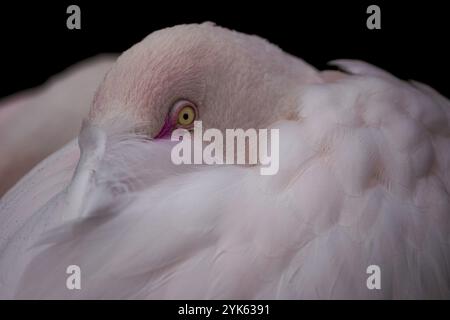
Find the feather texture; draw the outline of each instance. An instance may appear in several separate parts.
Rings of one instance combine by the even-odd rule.
[[[17,181],[42,160],[65,145],[77,136],[83,118],[87,117],[96,89],[115,60],[115,56],[101,55],[86,60],[73,66],[48,80],[45,84],[40,87],[16,94],[0,101],[0,197],[10,189]]]
[[[40,164],[0,200],[0,298],[161,298],[178,299],[369,298],[450,298],[450,102],[424,84],[404,82],[373,66],[358,61],[337,61],[336,65],[355,75],[342,74],[334,80],[305,86],[298,100],[298,120],[276,122],[272,126],[280,129],[280,170],[276,176],[260,176],[258,167],[234,166],[172,165],[169,154],[174,142],[150,140],[136,134],[107,134],[103,152],[99,152],[100,143],[86,149],[86,155],[99,154],[94,170],[81,161],[75,167],[79,154],[77,144],[73,142]],[[72,264],[79,265],[82,271],[82,290],[67,290],[65,269]],[[368,290],[366,268],[374,264],[381,267],[381,290]],[[89,172],[93,175],[79,191],[84,194],[84,201],[69,197],[81,172]],[[92,140],[96,134],[88,124],[80,135]]]

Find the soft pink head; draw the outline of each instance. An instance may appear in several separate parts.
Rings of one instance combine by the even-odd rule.
[[[112,131],[112,123],[120,123],[133,129],[140,128],[152,138],[168,137],[173,130],[180,127],[190,129],[194,120],[201,120],[204,128],[217,128],[221,130],[228,128],[257,128],[266,127],[275,121],[285,118],[291,117],[298,104],[297,94],[302,85],[319,81],[317,71],[302,61],[283,52],[277,47],[258,37],[243,34],[216,26],[210,23],[182,25],[155,32],[122,54],[107,75],[98,90],[89,117],[94,123]]]

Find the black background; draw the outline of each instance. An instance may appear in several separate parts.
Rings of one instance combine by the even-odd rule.
[[[116,319],[179,319],[190,320],[239,319],[251,320],[280,319],[332,319],[336,318],[355,319],[387,319],[393,317],[401,319],[439,319],[448,312],[449,301],[414,301],[410,300],[398,301],[337,301],[333,300],[321,301],[303,300],[305,301],[293,300],[278,301],[256,300],[217,300],[211,301],[199,300],[131,301],[102,301],[98,300],[84,301],[15,301],[0,301],[1,310],[6,313],[6,309],[17,318],[28,318],[30,314],[34,319],[38,315],[46,319],[83,319],[87,318],[102,319],[111,316]],[[215,314],[207,318],[205,316],[183,315],[178,314],[179,307],[186,305],[193,306],[205,306],[219,308],[225,304],[256,304],[269,305],[270,309],[269,315],[231,315]]]
[[[443,5],[444,1],[437,2],[361,1],[357,2],[341,1],[316,2],[296,1],[286,2],[280,1],[262,2],[226,1],[183,2],[139,1],[95,2],[68,0],[50,2],[20,2],[0,4],[0,36],[1,42],[0,64],[1,76],[0,97],[43,83],[47,78],[78,61],[103,52],[122,52],[154,30],[182,23],[213,21],[220,25],[247,33],[257,34],[268,39],[287,51],[302,58],[320,69],[325,69],[327,61],[339,58],[361,59],[377,65],[404,79],[414,79],[429,84],[450,97],[450,88],[447,81],[450,69],[448,41],[450,24],[450,13]],[[367,6],[375,3],[381,7],[381,30],[370,30],[366,28]],[[81,7],[81,30],[68,30],[66,26],[67,8],[72,3]]]

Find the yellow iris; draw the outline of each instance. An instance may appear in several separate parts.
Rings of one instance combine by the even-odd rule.
[[[186,106],[182,108],[178,114],[178,123],[183,126],[185,126],[189,125],[193,123],[195,119],[195,111],[192,107],[188,106]]]

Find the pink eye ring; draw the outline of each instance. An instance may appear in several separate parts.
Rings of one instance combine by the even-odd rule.
[[[174,126],[184,128],[191,128],[194,122],[198,117],[198,110],[196,106],[191,102],[187,100],[181,100],[176,102],[172,108],[171,113],[171,119]]]
[[[194,121],[198,119],[198,110],[195,104],[187,100],[179,100],[174,104],[166,118],[163,126],[158,134],[153,138],[156,139],[169,138],[173,130],[178,129],[176,128],[192,129]]]

